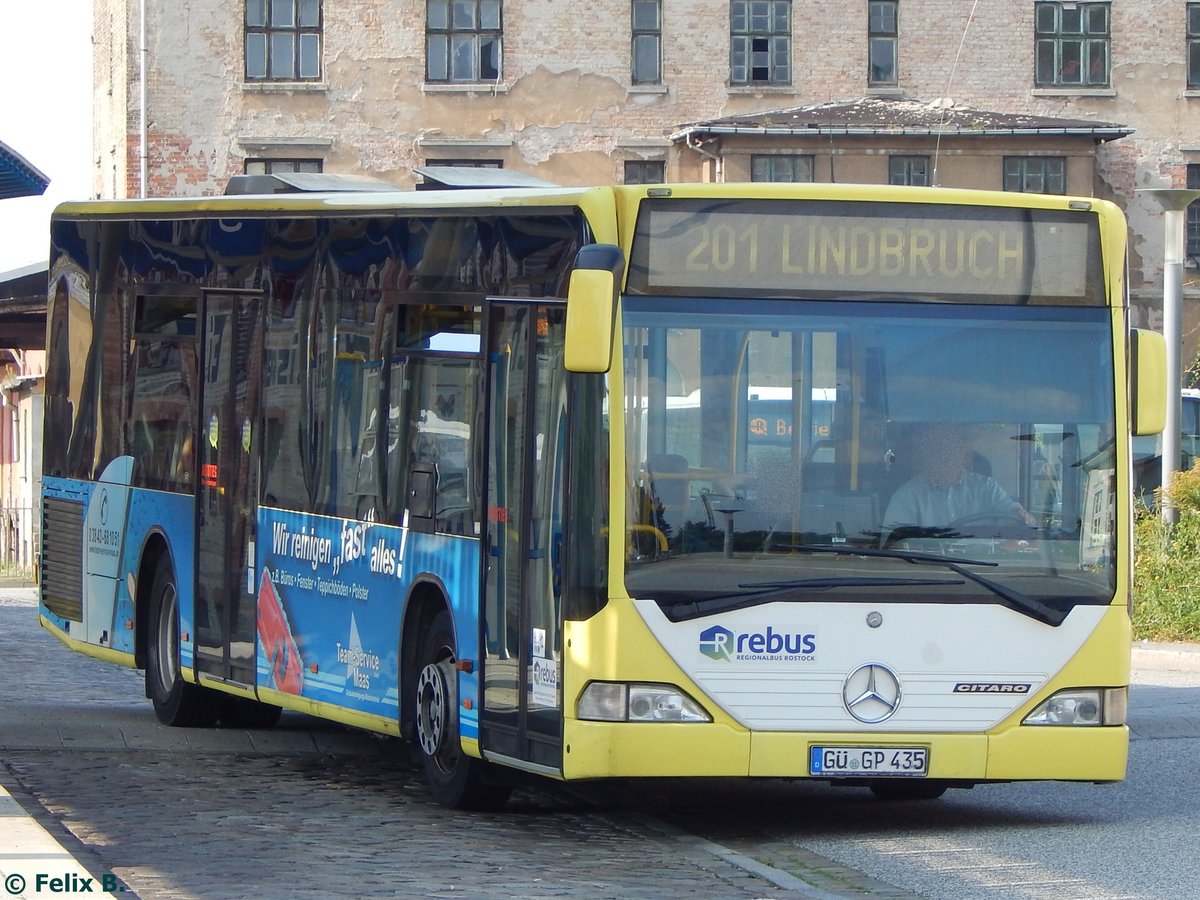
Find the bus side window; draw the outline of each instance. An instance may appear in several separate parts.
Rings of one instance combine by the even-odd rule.
[[[134,322],[135,339],[131,362],[133,367],[129,412],[123,431],[125,451],[135,459],[135,483],[150,488],[187,491],[193,483],[192,460],[183,454],[183,447],[192,445],[198,390],[199,366],[195,338],[196,297],[148,294],[138,297]]]

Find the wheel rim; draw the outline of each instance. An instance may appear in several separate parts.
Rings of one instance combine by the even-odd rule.
[[[156,632],[157,664],[159,679],[164,689],[169,692],[176,682],[179,670],[178,659],[179,634],[176,591],[173,585],[167,584],[164,589],[160,598],[159,613]]]
[[[452,771],[457,755],[454,742],[451,738],[450,679],[453,675],[452,663],[448,659],[435,663],[429,663],[421,671],[417,686],[417,706],[416,727],[418,742],[424,755],[436,763],[443,772]]]

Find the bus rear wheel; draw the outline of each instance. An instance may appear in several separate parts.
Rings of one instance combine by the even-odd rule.
[[[503,806],[512,791],[510,786],[488,782],[486,775],[486,764],[463,753],[457,723],[457,683],[453,636],[449,614],[442,610],[434,618],[421,638],[417,673],[414,735],[433,796],[441,804],[452,808],[475,810],[495,810]]]
[[[146,692],[153,704],[157,720],[167,726],[212,726],[220,714],[220,697],[213,692],[183,681],[179,659],[180,637],[178,593],[172,568],[165,556],[158,562],[150,593],[148,622],[150,626],[147,645]]]

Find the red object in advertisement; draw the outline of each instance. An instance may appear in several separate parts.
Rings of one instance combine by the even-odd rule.
[[[303,667],[298,648],[289,626],[281,601],[272,581],[268,570],[264,570],[260,583],[257,617],[257,627],[260,644],[266,657],[271,665],[275,685],[279,690],[296,695],[302,694],[303,680]]]

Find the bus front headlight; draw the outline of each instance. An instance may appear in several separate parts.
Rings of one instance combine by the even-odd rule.
[[[698,703],[677,687],[665,684],[605,682],[591,682],[585,688],[578,703],[577,715],[580,720],[622,722],[712,722],[711,718]]]
[[[1127,688],[1113,688],[1109,689],[1074,689],[1057,692],[1034,709],[1022,722],[1026,725],[1087,726],[1116,726],[1125,724],[1127,705]]]

